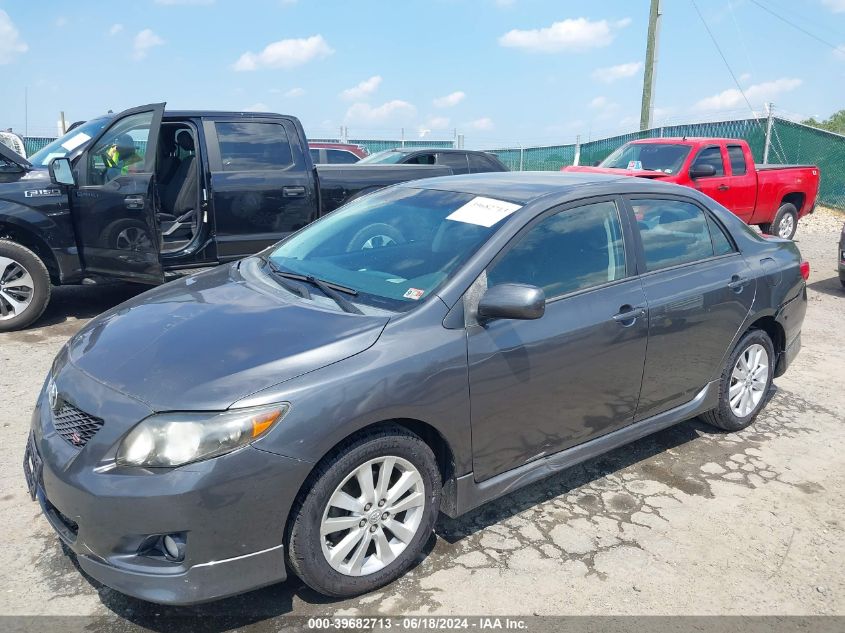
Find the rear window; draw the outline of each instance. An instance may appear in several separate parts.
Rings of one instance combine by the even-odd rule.
[[[276,123],[248,122],[217,122],[216,128],[220,150],[223,171],[272,170],[289,168],[293,163],[291,147],[283,125]]]
[[[356,155],[349,151],[345,150],[331,149],[326,149],[327,161],[330,164],[352,164],[356,163],[360,160]]]

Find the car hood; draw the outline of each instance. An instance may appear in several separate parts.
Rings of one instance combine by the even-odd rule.
[[[3,143],[0,143],[0,157],[19,166],[24,169],[30,169],[33,167],[28,160]]]
[[[147,404],[155,411],[184,410],[221,410],[252,393],[344,359],[361,352],[375,344],[389,317],[354,315],[318,307],[310,302],[245,279],[233,264],[173,282],[143,294],[97,317],[69,341],[68,360],[95,379]]]

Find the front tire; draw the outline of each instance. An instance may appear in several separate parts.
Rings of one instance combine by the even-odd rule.
[[[51,292],[51,282],[46,266],[34,252],[24,246],[8,240],[0,240],[0,332],[12,331],[27,327],[42,315],[48,304]]]
[[[738,431],[750,425],[766,403],[766,398],[772,382],[776,359],[772,342],[767,333],[762,330],[751,330],[744,335],[728,358],[720,380],[718,407],[700,416],[704,421],[718,428],[728,431]]]
[[[770,224],[761,224],[760,227],[763,233],[777,236],[786,239],[792,240],[797,230],[798,218],[798,212],[796,207],[790,203],[784,203],[778,210],[772,223]]]
[[[319,464],[310,478],[311,484],[293,507],[287,540],[289,563],[295,574],[313,590],[332,597],[350,597],[371,591],[398,579],[413,565],[431,534],[439,511],[441,487],[441,478],[432,449],[416,435],[400,427],[390,427],[365,434],[330,454]]]

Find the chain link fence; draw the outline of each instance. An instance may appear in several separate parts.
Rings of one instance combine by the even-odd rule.
[[[596,165],[624,143],[645,138],[666,137],[719,137],[744,139],[749,145],[757,163],[763,163],[767,136],[768,118],[751,118],[729,121],[694,123],[659,127],[578,144],[495,149],[490,151],[495,154],[512,170],[532,170],[555,171],[565,166],[576,164],[583,165]],[[829,132],[772,116],[768,158],[770,163],[793,164],[813,164],[820,167],[821,179],[818,200],[819,204],[845,209],[845,136]]]

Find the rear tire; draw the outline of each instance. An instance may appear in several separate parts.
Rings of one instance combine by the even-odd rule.
[[[778,210],[772,223],[761,224],[760,227],[763,233],[773,235],[792,240],[797,230],[798,218],[798,213],[796,207],[790,203],[784,203]]]
[[[390,427],[365,434],[329,454],[310,476],[310,484],[294,505],[287,534],[288,558],[292,570],[303,582],[316,591],[331,597],[350,597],[371,591],[398,579],[413,565],[431,535],[440,505],[441,479],[436,460],[429,446],[416,435],[400,427]],[[361,477],[371,482],[370,493],[361,484]],[[413,484],[406,492],[397,493],[409,480]],[[380,477],[383,473],[388,473],[383,487]]]
[[[728,358],[721,376],[719,387],[719,401],[717,407],[701,416],[704,421],[720,429],[728,431],[738,431],[750,425],[767,402],[767,395],[773,379],[776,358],[772,342],[766,331],[754,329],[744,335]]]
[[[51,292],[51,282],[46,266],[34,252],[24,246],[8,240],[0,240],[0,332],[14,331],[27,327],[42,315],[48,304]]]

